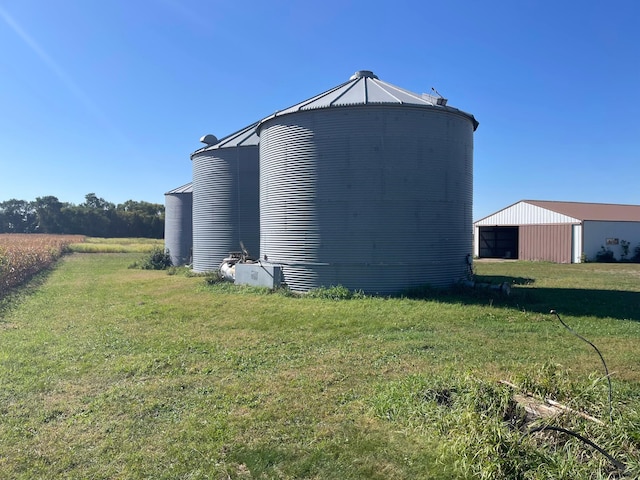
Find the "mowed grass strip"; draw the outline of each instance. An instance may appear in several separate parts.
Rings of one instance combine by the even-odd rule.
[[[141,253],[148,252],[157,247],[164,248],[164,240],[160,239],[138,238],[113,238],[91,237],[86,237],[83,243],[74,244],[70,246],[71,251],[82,253],[133,253],[131,252]]]
[[[202,278],[128,269],[139,253],[74,254],[64,258],[42,286],[8,310],[0,322],[0,478],[435,478],[590,478],[585,472],[605,476],[612,471],[604,458],[578,443],[559,437],[527,438],[505,418],[511,392],[496,381],[506,379],[602,418],[607,424],[599,428],[571,418],[563,422],[591,436],[637,471],[640,442],[640,353],[639,282],[640,266],[590,264],[574,266],[516,262],[477,264],[477,273],[489,282],[508,281],[514,285],[510,298],[479,290],[432,293],[428,298],[362,298],[344,301],[292,297],[225,285],[207,286]],[[600,347],[614,376],[614,423],[608,422],[607,389],[596,352],[568,332],[547,311],[556,308],[570,325]]]

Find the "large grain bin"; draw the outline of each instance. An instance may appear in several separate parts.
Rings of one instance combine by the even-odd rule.
[[[189,264],[191,260],[192,238],[192,206],[193,202],[192,195],[193,191],[192,186],[192,182],[165,193],[165,247],[169,252],[173,265],[177,266]]]
[[[193,175],[193,271],[198,272],[208,272],[218,269],[222,261],[231,252],[241,251],[241,242],[250,253],[257,256],[259,249],[259,185],[258,138],[255,132],[256,123],[218,141],[211,135],[203,137],[203,141],[211,144],[192,153]]]
[[[469,272],[468,258],[472,251],[473,134],[478,124],[472,115],[446,105],[446,100],[438,96],[416,94],[381,81],[370,71],[359,71],[344,84],[264,119],[256,128],[260,138],[260,254],[262,259],[283,266],[284,280],[293,291],[305,291],[322,286],[339,285],[372,293],[389,294],[424,285],[447,286],[465,277]]]

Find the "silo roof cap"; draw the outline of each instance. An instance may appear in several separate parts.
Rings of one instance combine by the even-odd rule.
[[[206,144],[207,146],[211,146],[217,144],[218,140],[216,136],[211,134],[207,134],[200,138],[200,142]]]
[[[259,138],[256,132],[256,128],[259,122],[254,122],[254,123],[223,138],[214,144],[210,144],[197,150],[192,153],[191,157],[202,152],[212,150],[223,148],[228,148],[246,146],[257,146],[259,142]],[[203,139],[209,136],[207,134]],[[212,134],[210,136],[215,138]]]
[[[173,189],[165,193],[165,195],[182,194],[188,194],[193,193],[193,186],[192,182],[186,184],[179,187]]]
[[[447,105],[447,100],[440,95],[418,94],[383,81],[370,70],[359,70],[354,73],[348,81],[286,109],[278,111],[259,122],[256,129],[259,135],[261,125],[266,121],[276,117],[296,112],[328,108],[364,105],[403,105],[407,106],[433,108],[458,113],[469,118],[472,122],[475,130],[479,124],[472,115]]]
[[[355,72],[350,78],[350,80],[354,80],[360,78],[366,77],[367,78],[373,78],[378,79],[378,75],[377,77],[372,71],[368,70],[362,70]]]

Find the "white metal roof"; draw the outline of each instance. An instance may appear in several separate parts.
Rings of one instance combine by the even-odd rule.
[[[195,151],[191,156],[207,151],[216,149],[237,147],[244,146],[254,146],[259,144],[259,137],[256,132],[256,128],[259,122],[256,122],[223,138],[213,145],[208,145]]]
[[[461,114],[472,120],[475,130],[479,124],[471,114],[446,105],[447,100],[438,95],[422,94],[417,94],[383,81],[370,71],[363,70],[355,73],[348,81],[322,93],[288,108],[277,112],[263,119],[260,124],[272,118],[301,111],[337,107],[341,107],[361,105],[405,105],[440,109]]]
[[[593,203],[528,200],[522,200],[473,223],[477,226],[503,225],[549,224],[564,223],[580,223],[584,221],[629,221],[640,222],[640,205],[628,205]]]
[[[186,184],[171,190],[165,193],[165,195],[180,194],[189,194],[193,193],[193,186],[192,182]]]

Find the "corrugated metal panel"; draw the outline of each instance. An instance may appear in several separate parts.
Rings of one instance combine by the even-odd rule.
[[[257,146],[259,142],[259,138],[257,134],[256,129],[258,122],[256,122],[246,127],[223,138],[213,145],[208,145],[197,150],[192,155],[192,157],[205,151],[226,148],[242,146]]]
[[[192,182],[190,182],[186,184],[171,190],[164,195],[174,194],[191,193],[193,192],[193,186]]]
[[[558,263],[572,263],[572,224],[566,224],[564,225],[524,225],[519,228],[519,259],[523,260],[538,261],[548,261]]]
[[[208,147],[192,154],[193,172],[193,270],[197,272],[215,271],[230,251],[240,251],[241,240],[251,254],[257,255],[259,250],[259,175],[258,148],[256,144],[245,146],[231,146],[224,148]]]
[[[321,286],[341,284],[348,288],[384,294],[394,293],[419,285],[447,286],[464,277],[467,273],[466,256],[471,253],[473,131],[475,125],[470,117],[450,113],[446,110],[372,104],[362,107],[301,111],[265,121],[260,127],[260,253],[270,262],[284,265],[285,282],[294,290],[304,291]]]
[[[173,265],[177,266],[189,264],[191,260],[192,240],[192,214],[193,196],[190,188],[191,184],[188,184],[165,194],[165,248],[168,249]]]
[[[338,107],[362,105],[382,104],[410,106],[434,109],[464,116],[472,122],[474,131],[479,124],[472,115],[439,102],[439,97],[426,94],[417,94],[381,80],[370,71],[359,71],[352,76],[349,81],[304,101],[283,110],[277,112],[263,120],[262,123],[275,117],[297,112],[311,110]],[[261,128],[260,123],[257,128],[259,134]]]
[[[494,214],[484,218],[474,223],[475,226],[514,225],[556,224],[559,223],[580,223],[579,219],[571,217],[534,205],[530,204],[525,201],[521,201],[502,210]]]

